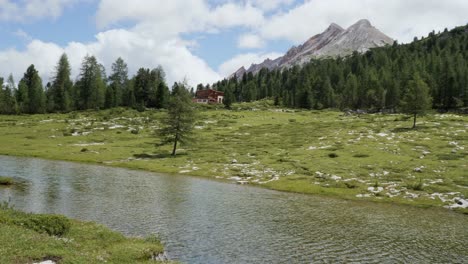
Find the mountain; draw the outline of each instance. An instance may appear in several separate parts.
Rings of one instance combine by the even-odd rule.
[[[242,67],[230,76],[236,75],[239,79],[245,73],[252,72],[255,76],[263,67],[270,70],[277,69],[289,68],[295,65],[302,65],[308,62],[312,59],[330,57],[345,56],[350,54],[355,51],[363,53],[372,48],[384,46],[388,44],[392,44],[394,40],[383,33],[376,28],[366,19],[362,19],[345,30],[337,24],[333,23],[322,33],[316,35],[307,40],[304,44],[289,49],[285,55],[274,60],[268,59],[259,64],[252,64],[249,69]]]

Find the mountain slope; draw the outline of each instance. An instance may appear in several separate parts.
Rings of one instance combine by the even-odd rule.
[[[302,65],[308,62],[312,59],[317,58],[344,56],[348,55],[355,51],[362,53],[367,51],[371,48],[384,46],[393,43],[393,39],[387,36],[376,28],[372,26],[368,20],[362,19],[345,30],[337,24],[333,23],[323,32],[312,37],[303,44],[299,46],[291,48],[285,55],[274,60],[268,59],[259,64],[252,64],[248,70],[243,67],[230,76],[237,76],[239,79],[245,73],[251,72],[254,74],[258,73],[262,68],[266,68],[270,70],[277,69],[289,68],[295,65]]]

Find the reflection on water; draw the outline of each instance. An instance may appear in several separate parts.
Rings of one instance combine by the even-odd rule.
[[[26,158],[0,157],[0,175],[7,175],[27,180],[28,184],[21,188],[0,188],[0,201],[9,200],[17,208],[25,211],[64,214],[74,218],[99,222],[128,235],[141,236],[157,233],[164,240],[169,257],[188,263],[306,263],[317,262],[334,263],[338,262],[393,263],[428,263],[443,262],[468,263],[466,247],[468,243],[468,217],[443,210],[427,210],[403,206],[355,202],[319,197],[286,193],[222,183],[191,177],[160,175],[146,172]]]

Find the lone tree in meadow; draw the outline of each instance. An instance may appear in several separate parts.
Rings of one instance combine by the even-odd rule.
[[[177,146],[179,142],[184,144],[190,141],[192,136],[195,119],[195,109],[192,101],[192,97],[190,93],[187,89],[185,83],[175,83],[173,87],[172,93],[169,99],[167,116],[162,121],[164,127],[160,130],[160,134],[163,138],[163,143],[173,143],[172,157],[176,155]]]
[[[406,94],[404,96],[402,102],[402,109],[404,113],[412,114],[414,117],[413,125],[413,129],[416,128],[416,121],[417,115],[424,115],[431,108],[432,104],[432,98],[429,93],[429,87],[419,75],[420,74],[414,74],[413,79],[408,82]]]

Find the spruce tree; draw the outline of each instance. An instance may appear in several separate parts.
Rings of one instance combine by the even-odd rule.
[[[49,109],[52,111],[67,112],[71,110],[72,103],[71,102],[72,99],[71,96],[73,84],[70,77],[71,73],[70,63],[69,63],[67,55],[64,53],[60,58],[58,63],[55,69],[55,75],[52,82],[50,94],[53,99],[53,109]]]

